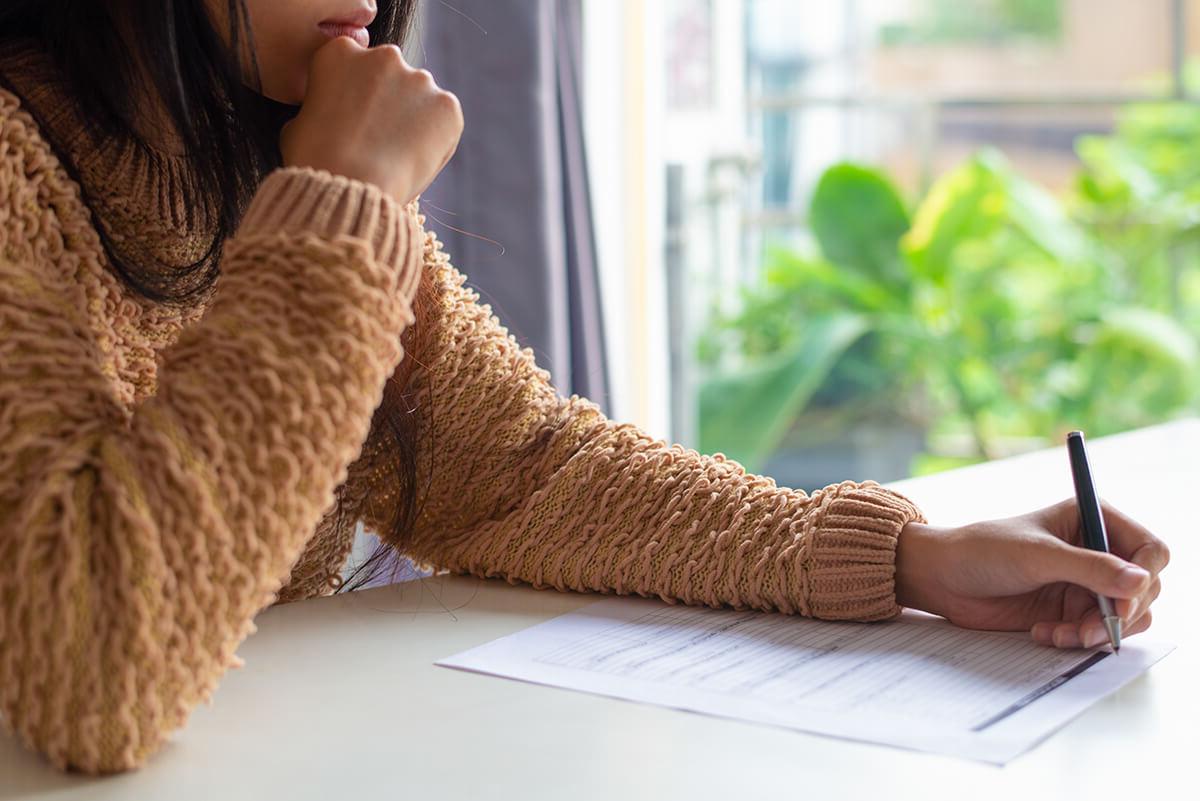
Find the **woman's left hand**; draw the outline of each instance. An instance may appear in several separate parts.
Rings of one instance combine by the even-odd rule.
[[[1109,505],[1102,504],[1110,551],[1107,555],[1083,546],[1080,515],[1074,498],[1022,516],[972,524],[959,528],[940,528],[911,522],[901,533],[896,554],[896,592],[898,604],[941,615],[961,627],[989,630],[1028,630],[1037,642],[1064,648],[1092,647],[1108,641],[1095,595],[1099,592],[1111,597],[1122,620],[1122,638],[1147,630],[1152,620],[1151,606],[1161,589],[1159,574],[1169,562],[1169,549],[1159,538]]]

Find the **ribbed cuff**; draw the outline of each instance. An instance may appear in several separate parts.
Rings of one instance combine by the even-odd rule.
[[[902,611],[895,598],[895,564],[896,548],[900,532],[910,522],[927,522],[920,510],[903,495],[869,482],[844,484],[819,512],[821,519],[811,532],[807,550],[807,571],[808,603],[812,617],[833,620],[882,620],[897,616]]]
[[[376,261],[398,272],[398,291],[411,301],[420,277],[420,253],[423,248],[423,233],[415,213],[416,201],[404,206],[372,184],[305,167],[289,167],[275,170],[267,176],[258,189],[240,224],[238,234],[293,232],[308,233],[331,240],[343,235],[370,242]]]

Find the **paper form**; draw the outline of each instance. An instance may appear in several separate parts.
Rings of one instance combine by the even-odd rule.
[[[1037,645],[1025,633],[970,632],[937,618],[907,612],[898,620],[879,623],[838,623],[785,615],[677,606],[640,598],[611,598],[438,662],[445,666],[665,706],[783,726],[811,732],[966,757],[1001,764],[1026,751],[1095,702],[1145,671],[1175,647],[1162,644],[1123,643],[1120,656],[1106,648],[1064,650]]]

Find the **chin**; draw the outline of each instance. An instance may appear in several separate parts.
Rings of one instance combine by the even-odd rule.
[[[307,70],[294,72],[286,77],[275,75],[262,75],[262,94],[271,100],[290,105],[300,105],[305,95],[307,84]]]

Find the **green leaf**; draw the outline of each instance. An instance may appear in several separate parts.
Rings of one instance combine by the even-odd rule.
[[[749,472],[757,472],[777,447],[799,414],[825,379],[840,356],[869,329],[867,321],[859,315],[838,314],[807,320],[798,342],[792,347],[736,373],[715,376],[702,383],[699,394],[700,418],[700,449],[706,453],[720,452],[742,464]]]
[[[933,186],[916,212],[911,229],[904,237],[901,244],[910,261],[922,276],[940,285],[945,283],[952,271],[955,252],[962,242],[981,236],[994,228],[998,214],[1003,208],[1003,193],[994,173],[977,159],[973,159],[939,179]]]
[[[1149,309],[1141,308],[1121,308],[1106,312],[1097,335],[1097,345],[1118,345],[1143,353],[1146,358],[1157,362],[1164,368],[1176,370],[1188,376],[1200,365],[1200,348],[1191,333],[1172,317]]]
[[[1061,264],[1078,264],[1088,257],[1088,240],[1049,192],[1016,173],[998,151],[983,149],[966,163],[937,182],[917,211],[912,229],[901,244],[919,274],[941,285],[947,281],[962,258],[961,247],[967,243],[988,241],[989,237],[1004,229],[1015,231],[1033,246]]]
[[[835,303],[848,310],[861,311],[907,311],[908,305],[897,294],[878,282],[826,261],[800,259],[792,252],[777,248],[768,251],[764,260],[764,271],[767,287],[780,293],[787,293],[799,304],[813,309],[823,303]]]
[[[1195,377],[1200,355],[1195,338],[1171,317],[1145,308],[1125,307],[1105,312],[1092,334],[1090,344],[1075,355],[1085,379],[1078,396],[1067,400],[1072,418],[1088,426],[1100,435],[1159,422],[1194,407],[1197,387]]]
[[[895,289],[906,290],[909,284],[907,272],[898,252],[898,241],[910,228],[909,216],[894,186],[884,174],[874,169],[844,162],[829,168],[822,176],[815,190],[810,207],[810,224],[823,253],[828,260]]]
[[[1137,157],[1136,153],[1124,142],[1115,138],[1091,135],[1081,137],[1076,141],[1075,149],[1085,168],[1080,177],[1089,182],[1094,197],[1100,200],[1115,198],[1120,200],[1133,199],[1141,203],[1152,202],[1164,194],[1155,177]]]
[[[1069,218],[1056,198],[1040,186],[1016,173],[998,153],[985,151],[980,157],[981,162],[996,178],[1006,195],[1006,210],[1009,220],[1037,247],[1062,264],[1078,264],[1088,257],[1087,240],[1073,221]]]

